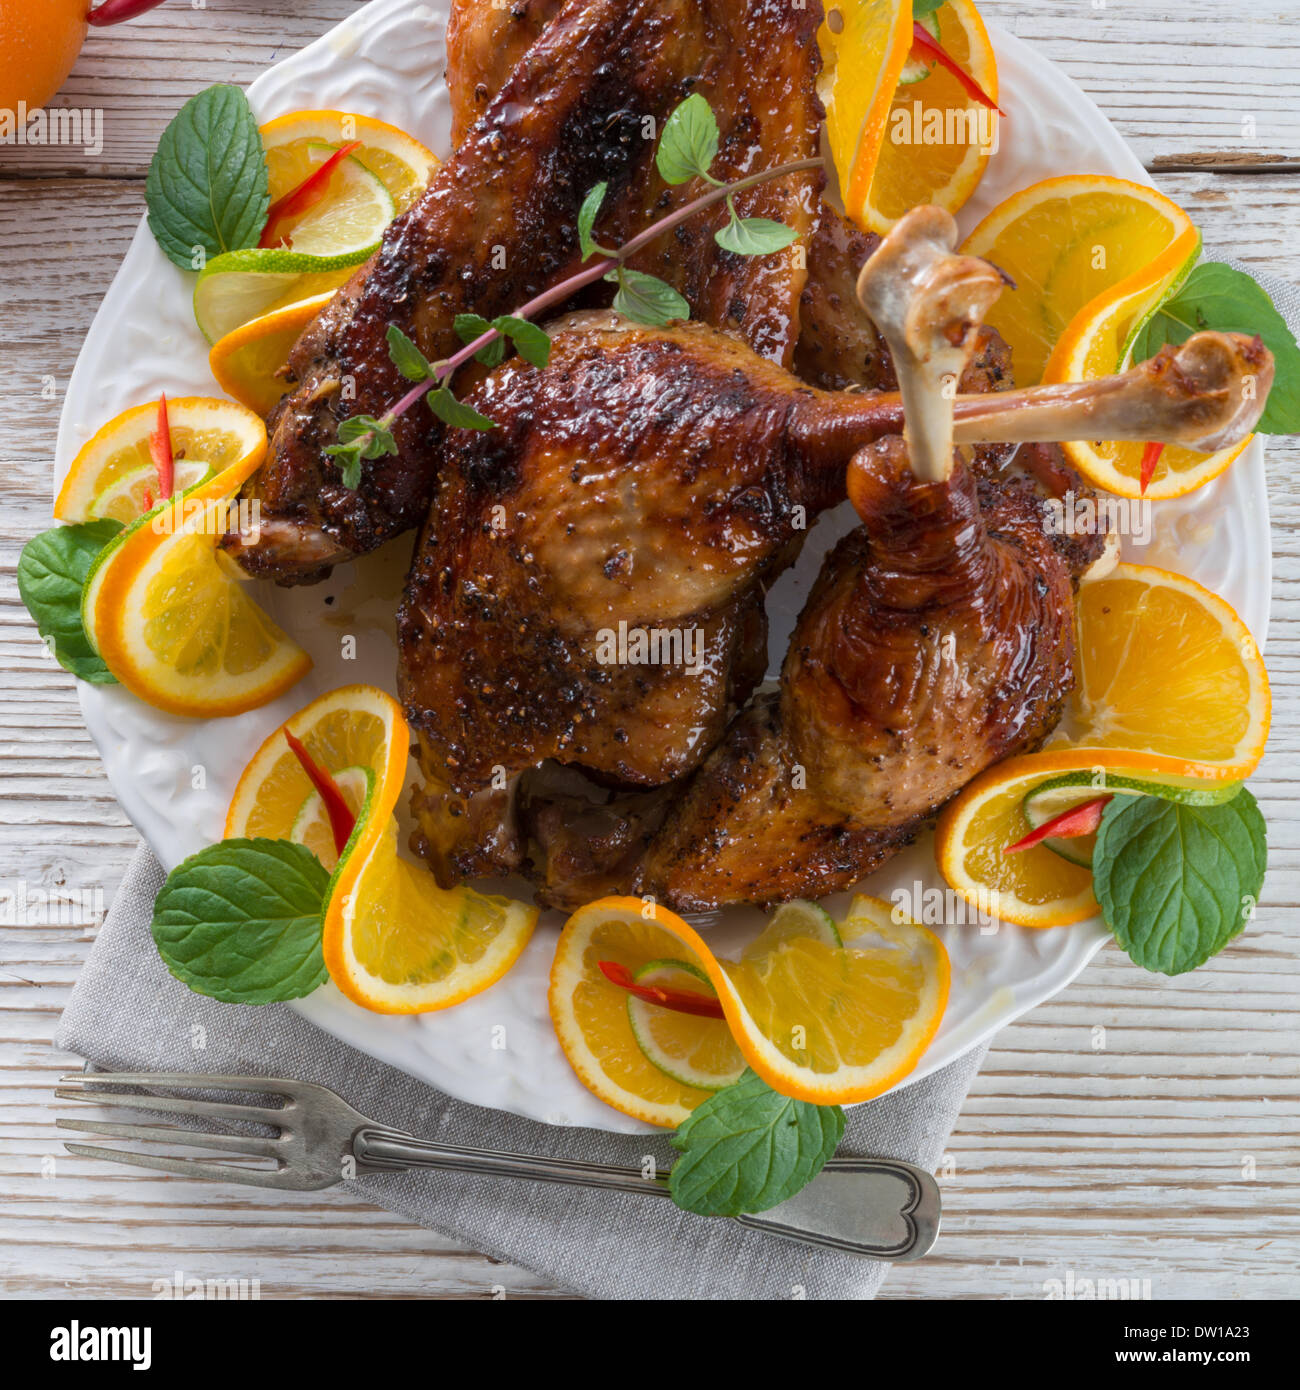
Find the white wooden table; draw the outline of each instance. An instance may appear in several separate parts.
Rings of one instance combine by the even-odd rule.
[[[1300,729],[1300,446],[1282,442],[1269,448],[1276,591],[1268,653],[1276,705],[1270,752],[1253,784],[1270,822],[1271,868],[1258,921],[1225,955],[1176,981],[1139,971],[1113,946],[1065,993],[1002,1033],[965,1107],[944,1166],[945,1234],[930,1259],[891,1274],[882,1297],[1042,1298],[1049,1278],[1149,1278],[1152,1297],[1293,1297],[1300,1293],[1300,1058],[1294,916],[1300,896],[1295,765]],[[93,35],[64,93],[69,105],[105,107],[106,147],[98,159],[70,149],[0,149],[0,461],[6,480],[0,543],[0,753],[5,812],[0,830],[0,885],[114,891],[137,837],[113,798],[79,716],[72,679],[47,661],[15,589],[14,568],[23,541],[50,524],[51,461],[60,401],[84,334],[142,212],[144,171],[163,126],[188,95],[215,81],[249,82],[269,61],[320,33],[355,8],[348,0],[210,0],[205,10],[174,2],[130,26]],[[337,1190],[315,1196],[244,1191],[131,1172],[62,1155],[50,1088],[71,1059],[50,1046],[56,1020],[95,934],[86,918],[61,925],[0,927],[0,1290],[10,1296],[146,1296],[157,1277],[258,1278],[263,1297],[488,1297],[494,1284],[519,1297],[563,1297],[526,1271],[496,1265]],[[1169,194],[1202,226],[1209,255],[1232,255],[1300,282],[1300,105],[1294,99],[1300,20],[1294,0],[1254,6],[1205,0],[982,0],[982,11],[1063,65],[1112,118]]]

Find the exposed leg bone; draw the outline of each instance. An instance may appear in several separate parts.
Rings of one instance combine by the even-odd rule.
[[[958,442],[1061,442],[1073,440],[1157,441],[1212,452],[1237,444],[1257,426],[1275,376],[1272,355],[1259,338],[1232,333],[1200,332],[1179,347],[1166,347],[1154,358],[1121,374],[1080,383],[1039,386],[978,397],[958,397],[954,403],[955,435]]]
[[[900,221],[864,266],[858,282],[858,297],[890,348],[903,402],[906,438],[914,472],[922,481],[941,481],[949,475],[953,459],[953,402],[958,382],[976,345],[976,330],[1003,287],[1002,275],[985,260],[955,254],[957,227],[951,216],[935,206],[915,208]]]

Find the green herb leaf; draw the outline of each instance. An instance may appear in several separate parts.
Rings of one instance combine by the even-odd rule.
[[[327,973],[321,950],[322,912],[330,875],[306,847],[286,840],[232,839],[209,846],[175,868],[155,901],[152,936],[169,971],[195,992],[227,1002],[262,1004],[306,996],[326,981]]]
[[[116,680],[93,648],[82,625],[81,602],[83,588],[93,564],[103,547],[123,528],[118,521],[103,519],[76,525],[55,527],[31,539],[22,551],[16,571],[20,597],[59,664],[79,678],[95,684],[114,684]]]
[[[656,277],[639,271],[620,267],[603,277],[620,285],[614,300],[613,309],[635,322],[657,327],[662,326],[675,319],[690,319],[690,307],[687,301],[667,283]]]
[[[1254,911],[1266,870],[1266,827],[1254,797],[1244,788],[1231,801],[1209,806],[1181,804],[1157,797],[1116,795],[1103,814],[1093,858],[1094,889],[1104,917],[1121,945],[1138,965],[1173,976],[1197,968],[1241,932]]]
[[[715,233],[715,240],[722,249],[746,256],[770,254],[785,249],[797,239],[798,234],[792,229],[779,222],[765,218],[739,218],[734,215],[728,225]]]
[[[493,327],[510,338],[519,354],[534,367],[543,368],[548,365],[551,348],[551,340],[545,331],[531,321],[513,316],[502,316],[494,320]]]
[[[707,177],[717,154],[719,143],[719,130],[716,119],[706,99],[698,92],[685,99],[670,115],[665,123],[656,153],[656,163],[661,176],[670,184],[676,185],[698,176]]]
[[[381,421],[367,415],[355,415],[342,421],[338,430],[339,444],[325,448],[325,453],[339,460],[343,486],[354,491],[360,486],[363,460],[372,460],[385,456],[397,456],[400,451],[391,429]]]
[[[1163,302],[1135,334],[1130,350],[1133,362],[1146,361],[1167,344],[1181,345],[1194,333],[1205,329],[1258,335],[1275,357],[1275,381],[1258,428],[1261,433],[1288,434],[1300,432],[1300,346],[1265,290],[1250,275],[1220,262],[1205,262],[1196,266],[1175,294]]]
[[[609,186],[605,181],[590,189],[580,208],[578,216],[578,232],[581,251],[584,261],[597,254],[607,254],[593,239],[592,235],[596,218],[603,204]]]
[[[793,1196],[815,1177],[835,1151],[844,1131],[844,1112],[837,1106],[823,1107],[779,1095],[750,1069],[737,1082],[715,1093],[702,1103],[678,1129],[670,1141],[683,1155],[670,1170],[669,1191],[678,1207],[707,1216],[731,1216],[766,1210]]]
[[[434,375],[433,368],[420,350],[404,332],[394,324],[390,324],[386,333],[391,360],[404,377],[413,382],[429,379]]]
[[[912,11],[914,20],[918,21],[936,12],[948,0],[913,0]]]
[[[162,250],[172,262],[184,269],[197,269],[195,247],[206,257],[256,246],[266,221],[269,204],[269,184],[264,152],[255,117],[242,90],[227,84],[205,89],[187,102],[165,130],[150,166],[146,186],[149,225]]]
[[[494,324],[477,314],[458,314],[454,320],[454,328],[464,344],[468,345],[495,328]],[[498,337],[487,344],[475,354],[475,359],[490,367],[496,367],[504,359],[506,343],[503,337]]]
[[[445,385],[428,393],[427,400],[430,408],[437,417],[449,425],[458,428],[476,430],[490,430],[496,428],[495,422],[456,398]]]

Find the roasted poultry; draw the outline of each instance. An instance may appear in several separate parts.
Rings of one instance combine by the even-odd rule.
[[[336,462],[324,453],[349,415],[382,415],[408,386],[389,359],[384,333],[395,323],[435,362],[461,346],[452,323],[459,312],[493,316],[515,310],[578,266],[577,213],[584,196],[597,183],[608,182],[607,213],[595,230],[607,244],[620,244],[690,195],[688,186],[668,187],[654,168],[655,131],[690,92],[704,92],[718,116],[722,134],[717,169],[725,179],[818,154],[821,107],[816,95],[818,6],[797,7],[778,0],[570,0],[519,57],[477,122],[416,204],[388,229],[380,250],[303,334],[288,366],[296,386],[272,416],[268,459],[244,492],[262,501],[259,536],[232,534],[223,542],[251,574],[295,583],[320,578],[332,564],[370,549],[423,521],[432,495],[442,428],[423,407],[402,417],[395,431],[400,453],[368,464],[358,492],[343,487]],[[721,250],[712,238],[727,216],[720,207],[645,248],[629,264],[665,278],[686,296],[694,316],[734,334],[764,356],[788,365],[793,352],[806,271],[796,249],[769,257],[741,257]],[[742,214],[774,218],[804,234],[812,228],[823,175],[814,171],[766,183],[739,196]]]
[[[1047,440],[1084,436],[1205,440],[1250,426],[1242,375],[1268,376],[1261,347],[1245,339],[1205,334],[1112,382],[946,397],[915,363],[896,364],[905,395],[817,391],[718,332],[694,323],[656,330],[627,326],[608,314],[587,314],[553,325],[552,360],[544,371],[510,361],[469,391],[467,401],[499,423],[491,433],[448,433],[439,495],[420,543],[399,619],[401,697],[418,734],[426,786],[416,797],[421,847],[444,879],[524,868],[560,897],[545,839],[565,853],[552,797],[525,775],[548,760],[578,766],[608,788],[660,787],[677,782],[703,760],[762,672],[762,596],[819,511],[844,499],[850,463],[870,536],[836,553],[842,580],[823,579],[819,596],[856,593],[848,577],[888,563],[884,517],[905,526],[907,455],[875,443],[907,423],[929,459],[937,449],[924,424],[932,397],[944,400],[943,453],[957,440]],[[979,617],[996,637],[999,612],[1011,626],[998,652],[1016,650],[1021,616],[1000,573],[1026,574],[1055,619],[1037,613],[1029,627],[1046,633],[1069,629],[1071,580],[1089,556],[1060,554],[1045,540],[1040,500],[1028,483],[986,484],[984,528],[1017,537],[1018,570],[969,543],[980,514],[974,477],[966,469],[934,482],[932,537],[913,535],[938,566],[956,565],[961,583],[904,602],[905,583],[884,586],[867,616],[969,602],[954,654],[966,680]],[[986,680],[972,682],[989,724],[956,768],[934,738],[900,757],[940,762],[948,771],[915,776],[922,794],[880,799],[881,813],[859,822],[868,846],[900,833],[986,765],[1050,729],[1070,678],[1067,639],[1053,646],[1063,666],[1055,679],[991,661]],[[934,359],[956,378],[981,342],[977,313],[937,269],[925,295],[908,287],[916,277],[893,254],[880,262],[900,301],[881,318],[904,325],[917,313]],[[600,636],[621,627],[700,633],[696,666],[601,664]],[[670,841],[661,837],[638,872],[672,902],[702,902],[669,883]],[[721,838],[682,810],[696,804],[659,795],[659,813],[714,855]],[[937,252],[930,210],[900,227],[898,246],[928,245],[939,267],[971,263]],[[630,810],[637,832],[608,837],[621,874],[655,819],[643,804]],[[846,855],[841,846],[831,867],[861,877],[868,850]],[[845,819],[834,803],[817,803],[831,840]],[[805,854],[790,870],[812,892],[812,858]],[[761,743],[762,706],[741,718]],[[1002,281],[986,266],[979,282],[986,293]],[[900,327],[890,344],[896,359],[909,340]],[[777,835],[770,814],[754,831]],[[971,587],[978,575],[994,586],[983,594]],[[771,894],[785,897],[800,884],[784,883]]]

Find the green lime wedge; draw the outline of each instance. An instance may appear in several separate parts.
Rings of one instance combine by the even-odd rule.
[[[923,58],[908,57],[899,78],[899,85],[912,85],[922,80],[929,75],[934,63]],[[920,18],[919,22],[937,43],[940,38],[940,29],[937,11]]]
[[[193,301],[196,322],[210,344],[237,328],[269,312],[340,287],[370,254],[371,246],[359,251],[324,257],[280,249],[252,249],[225,253],[210,260],[196,282]]]
[[[1135,342],[1141,330],[1148,324],[1158,311],[1161,305],[1177,294],[1201,256],[1202,250],[1202,237],[1198,231],[1195,248],[1163,291],[1146,313],[1137,318],[1127,333],[1116,371],[1122,372],[1132,365],[1131,356]]]
[[[1049,778],[1027,793],[1022,802],[1022,811],[1031,828],[1035,829],[1071,808],[1109,793],[1154,796],[1185,805],[1216,805],[1231,800],[1241,789],[1242,783],[1203,783],[1199,785],[1173,785],[1109,773],[1102,778],[1086,769]],[[1091,869],[1096,834],[1069,838],[1051,837],[1041,842],[1043,846],[1067,861]]]
[[[677,1082],[705,1090],[717,1090],[738,1080],[745,1068],[745,1061],[722,1022],[671,1011],[629,995],[627,1005],[630,1028],[641,1051],[653,1065]],[[634,973],[635,982],[680,991],[715,994],[712,984],[701,968],[685,960],[666,959],[649,962]]]
[[[824,944],[839,947],[843,945],[840,933],[831,915],[816,903],[804,900],[795,900],[779,906],[762,933],[744,949],[744,959],[753,959],[768,954],[783,942],[800,938],[811,938]]]

